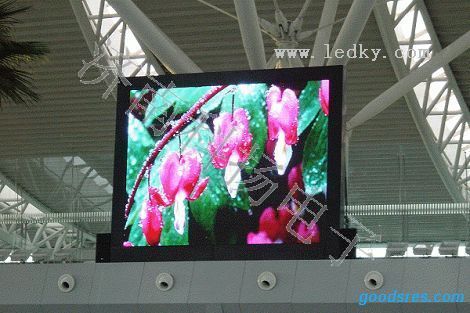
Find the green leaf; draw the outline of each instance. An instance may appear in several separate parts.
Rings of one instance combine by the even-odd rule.
[[[154,120],[162,115],[171,107],[174,107],[171,116],[169,113],[165,114],[164,118],[171,118],[175,116],[186,112],[203,96],[213,87],[209,86],[203,86],[201,87],[184,87],[164,88],[158,89],[155,95],[150,103],[145,113],[146,126],[150,126]],[[223,97],[228,91],[228,88],[219,93],[206,103],[202,109],[205,112],[210,112],[219,106]]]
[[[128,146],[127,163],[126,186],[127,193],[130,194],[136,179],[141,168],[150,151],[154,146],[154,141],[141,122],[130,114],[129,113],[128,134]],[[142,205],[146,198],[147,186],[147,180],[144,178],[139,187],[136,193],[134,204],[132,207],[127,220],[125,228],[131,225],[136,221]]]
[[[127,165],[126,190],[129,194],[132,189],[142,165],[153,147],[155,143],[151,136],[141,122],[130,114],[129,113],[128,134]]]
[[[162,217],[163,219],[163,227],[160,239],[160,245],[163,246],[189,245],[188,231],[189,215],[188,211],[187,201],[185,201],[186,221],[184,230],[183,234],[179,234],[175,229],[174,224],[174,215],[173,206],[163,209]]]
[[[239,108],[243,108],[247,110],[249,114],[249,121],[250,131],[253,137],[252,148],[248,162],[245,166],[244,170],[249,173],[251,173],[259,162],[263,154],[267,138],[267,123],[266,98],[266,94],[267,88],[266,84],[241,84],[236,86],[235,93],[235,98],[234,109]],[[232,96],[226,96],[223,100],[221,111],[226,112],[232,112]]]
[[[143,203],[148,199],[147,194],[147,188],[144,187],[148,185],[147,178],[143,178],[134,198],[134,204],[132,208],[126,221],[125,227],[123,228],[127,229],[130,226],[134,224],[136,222],[140,222],[139,214]]]
[[[299,110],[298,131],[298,135],[302,134],[315,117],[320,110],[320,104],[318,94],[318,90],[320,85],[320,81],[309,81],[306,86],[302,91],[299,97]]]
[[[328,131],[328,117],[323,114],[323,112],[319,112],[318,116],[314,123],[305,143],[303,154],[303,159],[302,163],[303,171],[303,177],[305,185],[305,190],[307,194],[314,195],[324,190],[327,182],[327,153]]]
[[[140,221],[132,225],[129,237],[129,241],[135,246],[148,246],[148,245],[142,231],[142,227]]]

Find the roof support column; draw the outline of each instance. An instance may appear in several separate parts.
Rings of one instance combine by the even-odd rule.
[[[400,80],[383,93],[369,103],[360,111],[346,123],[347,131],[361,125],[368,120],[374,117],[400,98],[404,96],[419,83],[426,80],[435,71],[453,60],[468,49],[470,48],[470,31],[467,32],[441,51],[433,56],[429,61]]]
[[[309,66],[320,66],[324,65],[324,59],[326,52],[326,46],[329,42],[331,33],[335,19],[337,9],[339,0],[331,0],[325,1],[318,29],[316,36],[312,53],[313,59],[310,59]]]
[[[235,9],[237,14],[241,34],[244,47],[249,63],[250,69],[266,69],[266,60],[263,40],[255,3],[254,0],[242,0],[244,1],[234,0]]]
[[[190,73],[203,72],[176,44],[159,28],[135,5],[133,1],[125,0],[108,0],[108,2],[132,30],[133,32],[139,39],[162,63],[166,67],[173,73]]]
[[[348,62],[348,58],[336,58],[334,52],[340,49],[345,51],[353,47],[353,45],[357,43],[371,13],[376,0],[354,0],[342,27],[333,47],[332,58],[328,61],[327,65],[344,65]]]

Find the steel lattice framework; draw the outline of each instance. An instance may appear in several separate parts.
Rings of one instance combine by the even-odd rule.
[[[470,147],[470,117],[467,105],[458,87],[454,76],[448,64],[442,64],[433,74],[425,78],[413,88],[413,92],[408,93],[405,97],[412,115],[431,158],[449,192],[456,202],[468,201],[469,179],[466,175],[470,161],[470,157],[467,153]],[[422,0],[409,0],[380,2],[373,8],[390,60],[398,79],[401,79],[426,64],[431,58],[442,50],[428,13]]]
[[[97,64],[102,58],[105,62],[106,68],[102,68],[102,75],[106,75],[105,81],[109,85],[113,85],[112,77],[107,75],[107,70],[113,70],[120,77],[127,77],[163,74],[163,70],[152,53],[143,46],[127,24],[105,0],[70,0],[71,5],[90,51],[95,59]]]
[[[111,203],[112,187],[108,180],[99,175],[96,171],[81,158],[76,157],[52,157],[28,159],[22,160],[21,166],[29,169],[18,176],[19,181],[14,182],[0,173],[0,238],[1,262],[3,256],[11,256],[11,260],[23,260],[30,259],[46,261],[71,260],[93,259],[92,249],[96,241],[94,233],[108,231]],[[44,193],[37,182],[50,182],[50,192],[42,196],[44,200],[51,200],[62,206],[60,213],[56,213],[33,195],[40,195]],[[31,191],[25,191],[19,184],[22,180],[31,182]],[[103,229],[102,223],[108,224]]]
[[[53,260],[58,261],[76,259],[78,249],[94,247],[95,241],[95,236],[85,231],[71,220],[62,218],[47,218],[47,214],[43,217],[44,213],[40,212],[50,212],[50,209],[46,207],[25,191],[4,176],[0,174],[0,261],[7,259],[14,261],[36,260],[47,261]]]

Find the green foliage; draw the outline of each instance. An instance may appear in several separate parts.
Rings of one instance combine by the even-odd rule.
[[[207,86],[195,87],[161,88],[157,90],[155,95],[149,105],[149,109],[146,110],[146,117],[145,115],[146,126],[150,126],[153,121],[161,116],[162,121],[166,118],[170,118],[171,114],[167,112],[172,106],[173,108],[172,114],[175,116],[186,112],[203,96],[213,87]],[[219,93],[205,104],[202,111],[209,112],[218,107],[227,91],[226,90]]]
[[[129,195],[133,187],[134,183],[143,164],[148,155],[154,146],[154,141],[146,129],[139,120],[133,117],[132,114],[129,114],[128,125],[128,139],[127,162],[127,171],[126,190]]]
[[[129,114],[128,125],[128,150],[126,182],[126,190],[128,194],[130,194],[141,167],[154,145],[154,142],[149,134],[140,121]],[[144,178],[141,183],[136,193],[134,202],[126,222],[125,228],[131,227],[129,239],[135,246],[147,245],[146,241],[143,235],[139,216],[142,205],[147,198],[147,189],[146,187],[148,183],[146,178]]]
[[[129,237],[129,241],[135,246],[148,246],[148,245],[144,236],[143,233],[141,224],[139,220],[131,226],[130,234]],[[140,207],[139,205],[139,210],[135,210],[140,212]]]
[[[126,230],[129,226],[140,222],[139,216],[142,204],[148,199],[148,195],[147,194],[148,192],[146,187],[148,183],[148,179],[144,178],[141,183],[141,184],[137,190],[136,194],[134,198],[134,204],[130,212],[127,220],[126,221],[125,228]]]
[[[128,154],[127,161],[126,190],[129,195],[130,194],[139,172],[144,162],[154,145],[154,141],[149,134],[140,121],[129,114],[128,125]],[[126,222],[125,228],[139,222],[139,217],[140,209],[143,203],[147,198],[147,189],[146,187],[148,183],[146,178],[144,178],[141,183],[137,191],[134,199],[134,203],[130,211],[129,216]],[[135,226],[131,230],[137,231],[136,230]]]
[[[326,187],[327,179],[327,151],[328,129],[328,117],[326,116],[320,111],[317,118],[314,123],[305,143],[303,154],[302,169],[303,167],[303,177],[305,185],[305,192],[312,195],[319,193]]]
[[[26,104],[39,100],[38,94],[33,89],[31,73],[21,68],[23,66],[45,55],[48,51],[45,44],[33,41],[21,42],[14,41],[12,37],[12,29],[14,24],[19,22],[14,16],[29,9],[26,7],[17,7],[14,1],[0,1],[0,96],[0,106],[5,101],[11,101],[18,104]]]
[[[319,81],[309,81],[306,86],[302,91],[299,97],[299,108],[298,131],[298,135],[302,134],[304,130],[308,127],[320,110],[320,104],[318,94],[320,83]]]

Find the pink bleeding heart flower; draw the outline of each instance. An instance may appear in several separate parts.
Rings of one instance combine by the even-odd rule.
[[[186,220],[186,216],[184,200],[188,200],[192,201],[197,199],[205,189],[208,183],[209,178],[205,178],[198,182],[201,172],[201,156],[197,151],[190,149],[183,152],[181,156],[175,152],[168,154],[161,166],[159,171],[163,192],[155,188],[151,194],[152,200],[160,206],[167,207],[174,204],[174,225],[175,229],[179,234],[183,234]]]
[[[271,158],[275,157],[274,156],[274,150],[276,145],[276,141],[274,140],[267,140],[266,142],[265,151],[267,155]]]
[[[276,210],[270,207],[266,208],[261,215],[259,221],[259,231],[267,234],[271,241],[276,242],[286,242],[288,238],[289,233],[287,230],[287,225],[293,216],[292,212],[285,206]]]
[[[277,218],[277,216],[276,212],[273,208],[269,207],[268,206],[262,213],[259,219],[259,231],[267,234],[271,240],[274,240],[278,238],[278,234],[279,234],[281,230],[281,226]]]
[[[163,226],[162,212],[161,211],[162,207],[158,206],[152,199],[146,201],[143,205],[140,213],[140,217],[142,226],[142,230],[145,238],[147,242],[150,246],[156,246],[160,243],[160,238]],[[151,196],[155,189],[151,187],[149,191]]]
[[[292,155],[292,150],[291,146],[297,143],[298,139],[297,131],[298,125],[298,121],[299,101],[293,90],[287,88],[282,92],[280,88],[276,86],[272,86],[268,91],[266,99],[268,111],[268,139],[276,142],[273,154],[276,162],[277,170],[279,175],[283,175],[288,165]]]
[[[322,80],[320,85],[319,92],[319,98],[321,107],[325,115],[328,116],[329,112],[329,80]]]
[[[280,231],[278,235],[280,239],[284,242],[293,241],[294,238],[289,234],[291,233],[287,230],[287,226],[289,222],[290,222],[294,215],[292,211],[286,206],[285,206],[278,209],[278,219],[281,226]]]
[[[301,221],[298,225],[296,230],[298,238],[298,241],[302,243],[319,243],[320,241],[320,233],[318,225],[313,222],[312,222],[308,225]]]
[[[264,232],[261,231],[257,233],[250,232],[247,237],[247,243],[250,244],[272,244],[273,242],[268,235]]]
[[[296,190],[295,191],[293,195],[293,198],[298,200],[301,193],[304,189],[304,184],[302,176],[302,165],[303,164],[299,163],[291,169],[288,175],[288,187],[291,192],[294,188]]]
[[[252,136],[249,130],[248,114],[245,109],[239,108],[234,111],[233,115],[229,113],[221,113],[214,121],[214,141],[210,143],[208,148],[212,158],[212,162],[215,167],[221,169],[226,168],[224,176],[228,191],[232,198],[236,197],[237,192],[241,179],[241,173],[238,164],[248,161],[252,146]]]

